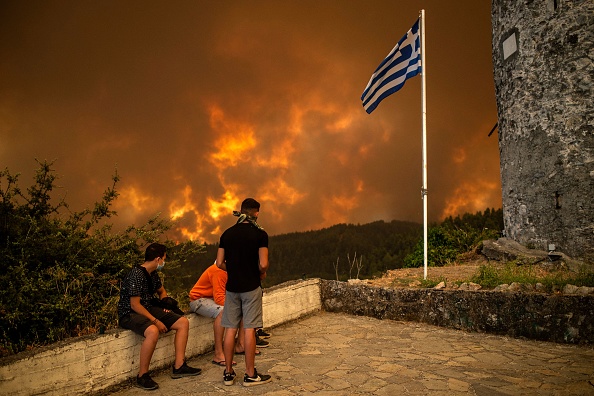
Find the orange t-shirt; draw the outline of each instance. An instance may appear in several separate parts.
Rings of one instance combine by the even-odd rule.
[[[213,298],[218,305],[224,305],[227,279],[227,272],[217,267],[215,263],[214,265],[209,266],[200,277],[190,292],[189,295],[191,302],[200,298]]]

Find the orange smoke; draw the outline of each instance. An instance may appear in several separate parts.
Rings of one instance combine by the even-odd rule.
[[[252,126],[235,122],[231,122],[226,119],[224,113],[220,108],[213,106],[210,110],[210,120],[211,128],[217,133],[218,139],[214,142],[215,152],[210,155],[210,162],[219,169],[224,169],[235,166],[241,162],[245,162],[250,160],[250,152],[255,148],[257,144]]]
[[[238,197],[231,191],[226,191],[223,195],[221,200],[217,201],[209,197],[208,199],[209,213],[212,219],[216,220],[223,214],[233,213],[231,212],[237,209],[240,201]]]
[[[118,189],[119,197],[114,204],[114,210],[118,213],[118,217],[123,218],[126,223],[133,223],[140,216],[142,216],[148,213],[153,213],[158,208],[160,204],[154,195],[144,193],[138,188],[134,186],[124,186]]]
[[[455,190],[452,197],[446,201],[446,204],[441,216],[442,220],[450,216],[456,216],[463,213],[475,213],[483,210],[492,205],[492,202],[496,202],[495,196],[500,194],[500,186],[496,183],[484,180],[480,181],[474,181],[473,183],[465,182]]]
[[[181,219],[191,215],[195,216],[195,225],[192,230],[185,226],[180,226],[176,228],[183,236],[191,240],[198,240],[202,236],[204,231],[202,225],[204,219],[194,202],[192,195],[192,190],[191,186],[187,185],[182,193],[183,199],[183,203],[172,202],[169,207],[170,217],[173,221]]]
[[[349,212],[359,206],[359,199],[355,196],[349,196],[343,195],[341,196],[335,195],[322,201],[322,214],[323,222],[317,226],[320,228],[327,227],[335,224],[348,222],[349,216]]]

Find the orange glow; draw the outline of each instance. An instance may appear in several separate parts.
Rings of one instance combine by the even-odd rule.
[[[371,146],[369,145],[363,145],[359,147],[359,154],[364,157],[369,153]]]
[[[353,196],[336,196],[336,195],[322,201],[322,214],[323,222],[318,227],[327,227],[335,224],[348,222],[350,212],[359,205],[357,197]]]
[[[460,164],[466,161],[467,157],[466,149],[459,147],[454,150],[453,157],[453,162],[457,164]]]
[[[196,208],[191,199],[192,189],[190,186],[186,186],[183,193],[184,200],[184,204],[180,206],[174,202],[170,204],[170,218],[173,220],[179,219],[189,212],[196,212]]]
[[[483,210],[488,207],[490,203],[494,201],[493,196],[500,194],[500,188],[497,183],[485,181],[479,181],[472,183],[464,182],[461,186],[457,187],[453,193],[453,197],[447,200],[446,204],[441,216],[442,219],[451,216],[456,216],[463,213],[475,213]]]
[[[201,240],[202,234],[202,230],[200,229],[193,231],[190,230],[186,227],[178,227],[178,231],[186,238],[193,241],[200,240]]]
[[[217,168],[222,169],[235,166],[240,162],[245,162],[250,160],[249,152],[256,147],[256,141],[252,127],[247,125],[229,121],[225,117],[224,111],[217,107],[211,107],[210,122],[212,128],[217,134],[218,138],[214,143],[216,151],[210,155],[210,160]]]
[[[237,210],[239,205],[240,200],[234,193],[230,191],[226,191],[223,195],[222,199],[218,201],[211,198],[208,198],[209,213],[212,219],[216,220],[223,214],[227,214],[232,213],[233,210]]]
[[[204,231],[202,223],[205,220],[194,203],[192,195],[193,192],[191,186],[187,185],[184,189],[183,194],[182,192],[184,203],[180,204],[176,202],[172,202],[169,206],[170,217],[172,221],[183,219],[189,215],[193,215],[195,218],[195,225],[193,230],[192,230],[186,226],[178,226],[176,229],[186,238],[192,240],[199,240],[203,237]]]
[[[290,205],[293,205],[300,201],[307,194],[301,193],[294,188],[289,186],[285,181],[280,178],[275,179],[270,181],[262,188],[260,196],[263,201],[279,203]]]
[[[353,121],[353,119],[352,115],[347,114],[340,117],[339,117],[330,124],[327,124],[326,127],[329,131],[338,131],[345,130],[351,126]]]
[[[119,189],[120,199],[130,205],[134,211],[141,213],[145,211],[151,207],[154,202],[152,196],[143,193],[136,188],[132,186],[128,187],[123,187]]]
[[[359,193],[362,193],[364,190],[364,182],[363,180],[359,180],[357,183],[356,191]]]
[[[256,163],[260,166],[273,169],[279,168],[282,169],[288,169],[291,164],[290,157],[295,150],[293,145],[293,141],[291,138],[287,138],[273,149],[273,152],[269,159],[263,158],[258,158]]]

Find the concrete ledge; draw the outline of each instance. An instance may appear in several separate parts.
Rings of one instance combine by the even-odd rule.
[[[392,289],[350,284],[342,282],[321,280],[321,294],[323,310],[330,312],[338,312],[384,319],[400,320],[421,322],[439,326],[477,332],[481,332],[562,343],[581,344],[594,344],[594,295],[551,295],[536,293],[514,292],[445,290],[423,289]]]
[[[272,288],[266,289],[263,298],[263,317],[264,327],[270,328],[278,325],[298,318],[313,312],[321,310],[320,283],[320,279],[309,279],[311,280],[287,282]]]
[[[6,358],[0,360],[0,395],[31,395],[35,394],[56,395],[70,395],[97,392],[123,382],[137,374],[138,370],[140,347],[143,338],[128,330],[114,329],[103,334],[80,337]],[[290,282],[264,291],[263,302],[263,318],[265,327],[272,327],[322,309],[318,279],[304,281]],[[193,314],[187,314],[190,324],[190,334],[186,351],[187,358],[210,352],[213,348],[214,344],[212,325],[213,320]],[[172,366],[174,358],[174,332],[161,336],[151,362],[151,370],[156,370]]]

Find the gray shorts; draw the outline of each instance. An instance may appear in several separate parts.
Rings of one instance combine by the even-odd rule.
[[[225,305],[221,323],[224,328],[238,328],[243,318],[243,328],[259,328],[263,327],[262,314],[262,289],[258,287],[251,292],[237,293],[226,291]]]
[[[223,306],[219,305],[211,298],[200,298],[190,302],[189,305],[191,311],[203,316],[215,319],[223,310]]]

